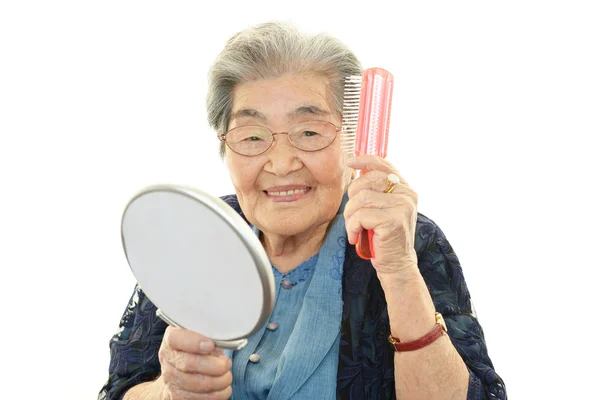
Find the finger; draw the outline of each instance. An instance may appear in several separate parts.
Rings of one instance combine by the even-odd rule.
[[[348,237],[350,244],[355,244],[358,239],[358,235],[364,230],[379,228],[384,222],[380,216],[372,215],[373,213],[377,214],[381,214],[381,210],[371,210],[362,208],[354,213],[352,217],[348,218],[345,223]]]
[[[182,399],[183,400],[226,400],[231,398],[232,390],[229,386],[228,388],[222,391],[205,394],[200,394],[187,392],[176,388],[169,390],[166,394],[166,398],[174,400]]]
[[[231,386],[228,386],[228,387],[221,391],[209,394],[210,398],[206,395],[201,395],[200,399],[222,400],[226,400],[231,398],[232,394],[232,390]]]
[[[361,175],[357,178],[353,180],[348,188],[348,195],[351,199],[355,195],[362,190],[368,190],[383,191],[387,185],[387,176],[386,172],[374,170]]]
[[[232,382],[232,375],[231,371],[228,371],[224,374],[220,376],[212,376],[195,373],[188,373],[177,370],[169,366],[161,372],[165,384],[173,391],[179,390],[180,391],[199,394],[211,393],[225,390]]]
[[[392,164],[392,163],[385,159],[377,156],[371,155],[358,155],[347,160],[346,163],[348,167],[359,170],[366,171],[370,171],[377,170],[385,172],[387,174],[391,173],[395,173],[396,169]]]
[[[215,347],[214,352],[213,350],[212,355],[219,356],[223,356],[224,354],[223,349],[219,347]]]
[[[344,209],[344,218],[347,220],[353,216],[357,211],[364,208],[381,210],[395,208],[401,210],[407,207],[412,208],[416,208],[418,200],[418,196],[413,190],[406,186],[397,186],[392,193],[385,193],[378,191],[366,189],[362,190],[349,198]]]
[[[389,179],[389,174],[386,174],[381,171],[370,171],[356,179],[351,183],[348,189],[348,196],[351,197],[362,190],[368,189],[379,192],[383,192],[387,189],[390,182]],[[392,174],[399,178],[399,181],[394,188],[393,192],[397,192],[398,186],[403,186],[410,189],[410,187],[403,178],[396,174]]]
[[[375,236],[384,239],[393,234],[397,230],[405,230],[415,226],[418,213],[414,205],[407,203],[400,203],[399,206],[405,211],[398,213],[395,208],[381,209],[371,209],[362,207],[355,211],[349,218],[345,218],[345,224],[349,242],[351,244],[356,244],[360,232],[364,230],[374,230]]]
[[[231,386],[228,386],[228,387],[222,390],[223,391],[214,392],[208,395],[204,394],[199,395],[198,399],[201,400],[207,399],[214,400],[226,400],[231,398],[232,394],[232,390]]]
[[[386,168],[369,170],[365,173],[362,174],[357,178],[352,181],[348,190],[349,196],[362,189],[371,189],[379,191],[383,191],[387,188],[389,181],[389,175],[394,174],[399,180],[399,185],[409,186],[407,182],[399,173],[399,172],[393,168]]]
[[[204,355],[200,355],[173,350],[165,360],[167,362],[179,371],[187,373],[199,373],[211,376],[220,376],[226,373],[230,369],[231,359],[225,356]]]
[[[170,348],[188,353],[191,353],[205,355],[211,354],[215,348],[214,342],[210,339],[196,332],[186,329],[169,326],[165,332],[163,340]]]
[[[178,399],[193,400],[226,400],[231,398],[232,392],[231,385],[229,387],[221,391],[204,394],[194,393],[188,392],[181,389],[175,387],[168,390],[165,394],[166,398],[174,400]]]

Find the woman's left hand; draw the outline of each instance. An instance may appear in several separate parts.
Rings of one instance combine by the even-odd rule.
[[[354,170],[368,171],[352,182],[347,190],[349,199],[345,207],[344,214],[349,242],[355,245],[359,234],[363,229],[374,231],[372,244],[374,257],[371,261],[379,276],[390,274],[411,276],[418,272],[417,259],[414,243],[416,229],[418,196],[403,179],[391,163],[379,157],[370,155],[360,155],[348,160],[346,164]],[[400,178],[400,182],[391,193],[383,193],[388,186],[388,174],[394,174]]]

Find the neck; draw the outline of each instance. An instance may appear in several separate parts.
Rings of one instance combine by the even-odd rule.
[[[332,221],[326,223],[313,228],[301,233],[293,235],[282,235],[270,233],[261,233],[261,241],[271,261],[277,268],[280,272],[285,273],[293,269],[301,263],[317,253],[318,253],[325,239]]]

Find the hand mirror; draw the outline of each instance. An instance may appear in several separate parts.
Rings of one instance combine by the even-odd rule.
[[[129,265],[140,287],[158,309],[157,315],[169,324],[195,331],[212,339],[219,347],[239,350],[246,345],[248,337],[264,326],[273,310],[275,298],[274,280],[269,259],[256,234],[240,215],[222,200],[209,195],[197,189],[172,185],[156,185],[144,189],[133,197],[126,206],[121,223],[122,244]]]

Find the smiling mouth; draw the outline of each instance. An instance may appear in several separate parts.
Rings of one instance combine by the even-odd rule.
[[[307,188],[289,190],[287,191],[263,191],[268,195],[274,197],[282,197],[303,194],[311,190],[311,187],[305,187]]]

